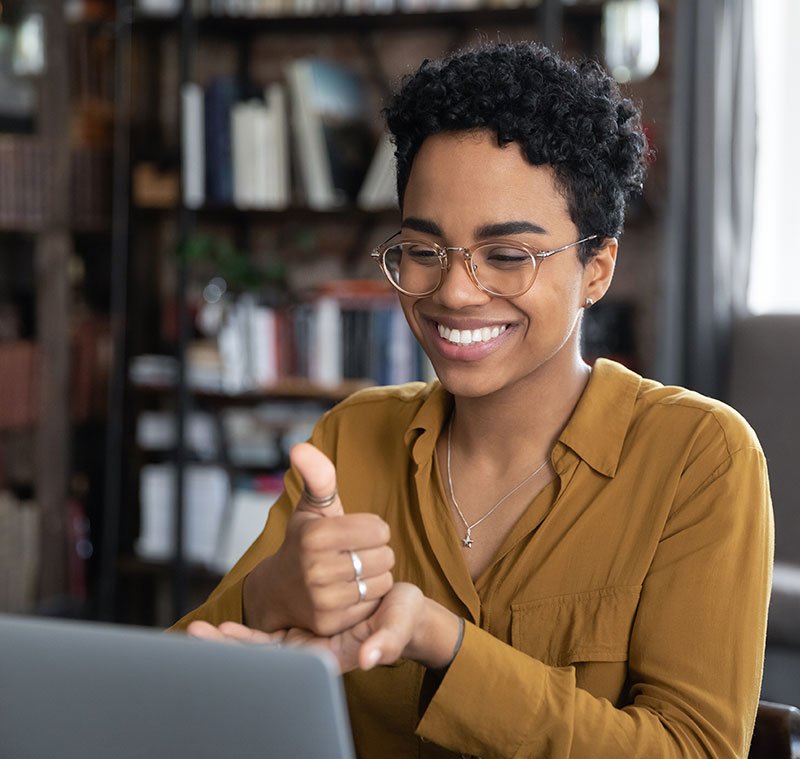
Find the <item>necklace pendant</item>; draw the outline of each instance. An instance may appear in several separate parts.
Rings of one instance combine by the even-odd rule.
[[[464,546],[468,548],[471,548],[473,544],[473,540],[472,539],[469,530],[466,535],[462,540],[463,547]]]

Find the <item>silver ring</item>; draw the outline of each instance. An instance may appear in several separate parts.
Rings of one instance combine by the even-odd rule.
[[[312,495],[304,484],[302,492],[302,498],[308,502],[311,505],[317,508],[326,508],[333,504],[336,499],[338,494],[335,488],[332,493],[327,496],[320,497]]]
[[[359,602],[365,601],[367,594],[367,586],[365,581],[361,579],[357,579],[356,583],[359,595]]]
[[[362,579],[363,565],[361,559],[355,551],[351,550],[349,551],[350,557],[355,575],[355,580],[357,581]]]

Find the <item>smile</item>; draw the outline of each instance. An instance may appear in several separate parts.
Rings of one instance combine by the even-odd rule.
[[[508,329],[506,325],[490,327],[486,327],[468,330],[451,329],[441,324],[437,324],[437,328],[440,336],[444,339],[451,343],[459,345],[470,345],[476,343],[484,343],[495,339]]]

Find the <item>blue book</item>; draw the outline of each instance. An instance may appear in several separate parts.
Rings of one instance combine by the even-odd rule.
[[[228,205],[233,203],[233,174],[231,140],[231,111],[237,99],[237,85],[233,77],[220,77],[214,79],[206,86],[204,104],[205,131],[206,179],[206,201],[212,204]]]

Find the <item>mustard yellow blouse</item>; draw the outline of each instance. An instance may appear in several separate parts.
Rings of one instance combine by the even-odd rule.
[[[434,448],[453,401],[437,382],[362,390],[327,413],[318,424],[311,440],[336,463],[340,496],[347,511],[374,511],[390,524],[396,558],[395,579],[415,583],[429,596],[468,620],[463,644],[426,708],[419,707],[423,668],[412,661],[344,676],[355,743],[361,758],[449,757],[460,754],[488,757],[569,757],[592,759],[631,757],[745,757],[759,697],[773,550],[773,527],[765,459],[752,429],[729,407],[689,391],[647,380],[613,362],[600,359],[574,413],[551,453],[557,478],[535,498],[477,583],[471,581],[443,491]],[[273,507],[263,533],[203,605],[175,625],[181,630],[193,619],[242,621],[242,579],[261,559],[277,550],[300,490],[297,476],[288,472],[285,492]]]

